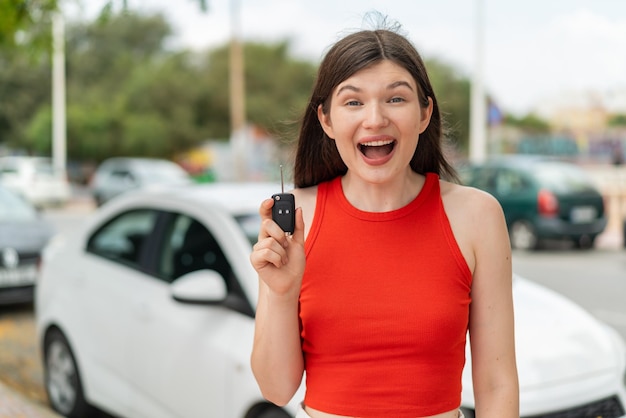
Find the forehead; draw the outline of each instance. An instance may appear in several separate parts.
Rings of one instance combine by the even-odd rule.
[[[338,84],[334,90],[337,90],[345,86],[366,87],[374,85],[388,85],[401,81],[409,84],[412,88],[416,89],[416,81],[409,71],[401,65],[389,60],[382,60],[360,70],[356,72],[349,77]]]

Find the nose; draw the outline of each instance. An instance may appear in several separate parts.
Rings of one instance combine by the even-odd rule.
[[[363,126],[370,129],[375,128],[383,127],[387,125],[388,121],[384,108],[381,104],[377,103],[373,103],[366,107],[365,118],[364,116]]]

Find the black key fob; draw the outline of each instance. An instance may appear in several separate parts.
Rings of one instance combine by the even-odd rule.
[[[274,203],[272,210],[272,218],[281,228],[286,234],[293,234],[295,227],[295,198],[293,194],[287,193],[279,193],[272,196]]]

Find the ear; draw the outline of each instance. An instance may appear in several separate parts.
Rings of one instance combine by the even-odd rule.
[[[423,133],[428,126],[430,122],[430,120],[433,110],[433,101],[431,97],[428,97],[428,106],[423,108],[421,108],[421,114],[420,127],[419,134]]]
[[[317,109],[317,113],[318,119],[324,131],[329,138],[334,139],[334,132],[330,118],[330,115],[323,112],[323,106],[324,105],[320,104]]]

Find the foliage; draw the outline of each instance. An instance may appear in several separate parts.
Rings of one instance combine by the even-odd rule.
[[[445,133],[449,141],[461,150],[468,150],[469,126],[470,92],[470,82],[468,78],[463,76],[456,71],[455,68],[442,61],[435,59],[426,59],[425,64],[428,70],[431,83],[433,87],[444,122]]]
[[[316,67],[311,63],[293,60],[288,57],[289,43],[284,41],[273,45],[250,43],[244,44],[245,68],[246,112],[248,122],[262,127],[272,134],[284,137],[292,135],[294,126],[308,100],[315,75]],[[212,77],[207,78],[208,88],[215,96],[213,111],[218,115],[228,116],[229,112],[228,106],[228,92],[223,89],[224,80],[228,80],[229,48],[225,46],[214,51],[209,55],[207,68]],[[214,126],[214,137],[228,137],[230,128],[228,125]]]
[[[105,18],[100,17],[93,22],[68,22],[66,26],[67,144],[68,160],[97,160],[116,155],[142,155],[170,157],[207,139],[227,139],[230,135],[229,80],[229,44],[201,53],[184,50],[173,50],[168,42],[172,30],[162,15],[139,15],[129,10],[109,8]],[[315,63],[290,58],[288,40],[272,44],[248,42],[243,44],[247,121],[286,141],[294,138],[301,113],[309,97],[316,70]],[[51,72],[49,56],[45,54],[34,61],[25,49],[0,50],[0,144],[32,153],[49,154],[51,149]],[[449,137],[462,148],[466,147],[469,118],[469,82],[448,65],[437,60],[426,60],[440,106],[447,122]]]
[[[505,115],[504,119],[504,123],[510,126],[516,127],[527,133],[532,134],[541,134],[550,132],[550,127],[548,123],[544,120],[538,116],[533,114],[528,114],[521,117],[516,117],[512,115]]]
[[[626,127],[626,114],[615,114],[610,117],[608,122],[608,126],[613,127]]]
[[[52,14],[57,10],[58,4],[57,0],[0,0],[0,51],[4,51],[12,49],[16,47],[26,47],[32,50],[46,50],[50,44],[51,40],[50,25]]]
[[[170,157],[208,138],[228,138],[230,134],[229,99],[229,45],[201,54],[167,48],[167,41],[172,31],[162,15],[142,16],[125,10],[95,22],[68,24],[66,32],[67,114],[67,144],[68,158],[98,160],[115,155],[142,155]],[[315,69],[314,64],[290,59],[288,42],[280,42],[276,45],[244,44],[248,121],[274,134],[283,134],[290,125],[281,123],[294,119],[294,109],[302,109],[308,96]],[[7,58],[11,65],[0,69],[0,95],[12,99],[0,101],[0,143],[35,153],[47,154],[51,151],[50,64],[47,60],[33,68],[26,59]]]
[[[0,51],[0,144],[11,146],[19,146],[25,139],[26,129],[31,119],[37,112],[42,104],[50,102],[50,67],[48,62],[40,60],[34,60],[28,51],[22,51],[18,49]]]

